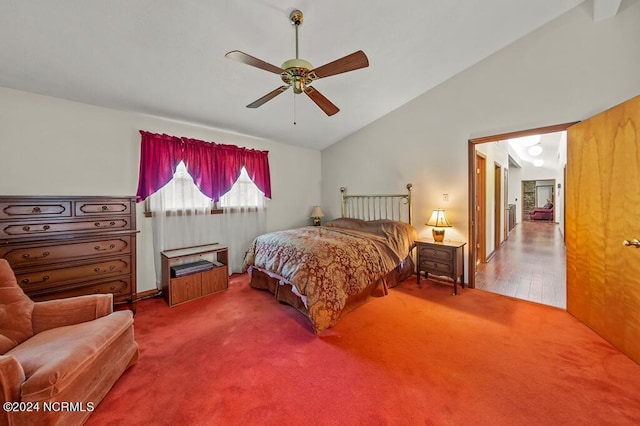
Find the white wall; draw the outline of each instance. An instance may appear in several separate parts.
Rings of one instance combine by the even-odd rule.
[[[346,186],[350,191],[360,193],[401,192],[408,181],[414,184],[414,214],[419,233],[428,237],[424,223],[432,208],[443,205],[453,226],[446,231],[448,239],[468,241],[468,139],[585,119],[640,93],[640,51],[636,42],[640,39],[640,2],[624,2],[618,16],[594,23],[588,1],[532,33],[322,152],[322,204],[328,216],[338,216],[340,212],[339,186]],[[445,205],[441,202],[443,193],[449,193],[449,203]]]
[[[321,152],[313,150],[293,147],[276,142],[139,114],[117,111],[4,88],[0,88],[0,195],[135,195],[137,188],[140,140],[139,130],[175,135],[269,151],[272,189],[272,199],[269,204],[267,218],[267,230],[271,231],[309,224],[311,207],[320,203]],[[143,216],[143,205],[139,203],[137,216],[138,240],[138,291],[155,289],[155,281],[150,220]]]

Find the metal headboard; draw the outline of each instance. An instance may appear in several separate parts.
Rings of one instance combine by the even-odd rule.
[[[369,220],[387,219],[405,222],[412,224],[412,183],[406,184],[407,193],[403,194],[361,195],[347,195],[345,186],[340,188],[342,199],[341,207],[342,217]]]

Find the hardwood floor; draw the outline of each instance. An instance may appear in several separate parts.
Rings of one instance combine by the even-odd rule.
[[[509,234],[509,238],[505,241],[488,263],[479,263],[475,281],[476,288],[487,291],[566,309],[566,259],[564,243],[557,224],[538,221],[522,221]]]

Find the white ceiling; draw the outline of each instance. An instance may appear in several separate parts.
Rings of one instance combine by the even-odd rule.
[[[535,159],[540,159],[544,161],[543,167],[548,169],[561,170],[560,157],[561,146],[566,153],[566,130],[560,132],[548,133],[539,135],[539,141],[535,144],[542,147],[542,153],[536,156],[529,154],[528,147],[519,143],[520,140],[528,139],[527,137],[507,140],[509,144],[517,156],[516,161],[518,162],[518,166],[523,167],[525,166],[532,167]]]
[[[0,0],[0,86],[121,110],[139,112],[204,125],[316,149],[326,148],[581,3],[584,0],[349,0],[290,0],[286,2],[275,0],[108,0]],[[318,80],[312,85],[342,110],[329,118],[308,97],[288,91],[255,110],[244,106],[283,84],[277,75],[224,58],[226,52],[237,49],[277,66],[295,56],[295,32],[287,17],[295,7],[303,11],[305,20],[299,30],[301,56],[316,67],[361,49],[368,55],[370,67]]]

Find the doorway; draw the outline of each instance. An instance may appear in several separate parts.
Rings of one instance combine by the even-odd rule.
[[[554,133],[564,132],[567,128],[576,123],[566,123],[557,125],[502,134],[469,140],[469,235],[471,240],[469,246],[469,256],[470,264],[474,265],[473,272],[469,272],[469,287],[476,288],[476,274],[481,263],[489,261],[500,261],[509,262],[509,256],[496,257],[493,252],[487,260],[486,252],[482,252],[483,242],[488,239],[481,240],[480,230],[489,222],[495,227],[490,235],[489,243],[495,251],[505,246],[514,246],[522,242],[523,238],[530,234],[531,228],[527,229],[525,233],[516,234],[511,227],[502,236],[500,230],[505,228],[507,206],[517,203],[521,218],[524,213],[522,206],[522,195],[519,190],[520,183],[511,182],[511,186],[518,189],[518,195],[508,195],[507,189],[509,182],[509,178],[517,180],[519,173],[512,165],[512,153],[509,153],[508,158],[503,164],[510,164],[509,168],[503,167],[497,162],[491,173],[494,176],[484,177],[480,176],[478,164],[479,152],[483,153],[484,160],[494,160],[484,154],[487,150],[495,150],[501,141],[535,135],[549,137]],[[492,181],[489,187],[493,194],[484,198],[493,204],[487,211],[491,212],[492,217],[486,220],[481,219],[477,213],[484,208],[479,204],[482,188],[487,188],[486,181],[487,177]],[[563,249],[564,232],[556,231],[559,227],[554,220],[552,224],[546,223],[545,226],[551,226],[551,232],[560,232],[557,236]],[[560,166],[557,172],[562,176],[564,167]],[[561,285],[566,286],[566,281],[563,274]],[[516,236],[512,241],[507,237],[511,234]],[[499,194],[504,192],[505,196],[503,201]],[[498,180],[502,183],[504,178],[504,187],[498,184]],[[565,256],[563,250],[559,256]],[[562,226],[565,222],[561,217]],[[522,231],[521,228],[514,231]]]

